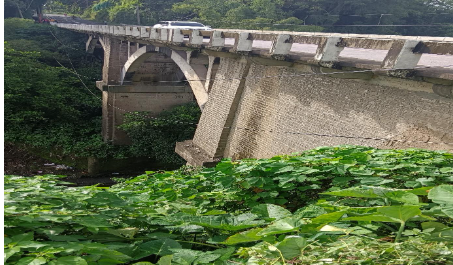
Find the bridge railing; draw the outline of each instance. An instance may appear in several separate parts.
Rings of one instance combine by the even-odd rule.
[[[241,53],[253,52],[264,48],[254,47],[253,41],[263,41],[271,44],[269,49],[263,54],[278,60],[283,60],[295,52],[290,51],[294,44],[313,44],[318,46],[312,60],[328,65],[338,61],[341,51],[345,48],[357,48],[379,50],[388,50],[387,54],[380,67],[387,69],[411,69],[417,66],[422,54],[453,55],[453,37],[414,37],[410,36],[345,34],[312,32],[298,32],[239,30],[224,29],[211,31],[168,29],[160,29],[144,26],[68,24],[56,23],[55,26],[92,34],[103,34],[169,44],[178,46],[203,47],[207,49],[224,50]]]

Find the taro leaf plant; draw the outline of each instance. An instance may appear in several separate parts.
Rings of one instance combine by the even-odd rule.
[[[238,161],[224,160],[213,169],[184,167],[175,171],[150,172],[108,188],[94,186],[86,187],[69,187],[56,176],[47,175],[30,178],[15,176],[5,176],[5,264],[176,264],[431,264],[452,264],[453,226],[451,214],[452,194],[451,181],[452,155],[448,153],[422,150],[381,150],[365,147],[340,146],[319,148],[296,155]]]

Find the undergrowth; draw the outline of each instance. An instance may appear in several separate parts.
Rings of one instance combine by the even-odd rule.
[[[176,171],[150,172],[108,188],[92,187],[68,187],[55,176],[38,176],[31,178],[5,175],[5,252],[6,264],[263,264],[453,264],[453,153],[412,149],[402,150],[384,150],[353,146],[320,147],[295,155],[278,156],[268,159],[248,159],[240,161],[223,160],[214,168],[196,168],[184,167]]]

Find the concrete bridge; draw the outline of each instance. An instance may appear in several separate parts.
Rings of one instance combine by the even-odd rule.
[[[402,148],[413,147],[453,151],[453,38],[289,32],[234,30],[220,30],[210,31],[155,29],[151,27],[71,24],[59,24],[55,26],[88,34],[87,51],[91,52],[100,45],[104,51],[103,80],[96,83],[103,94],[103,138],[116,144],[128,144],[127,136],[116,127],[121,124],[125,111],[149,111],[155,115],[163,110],[195,99],[202,110],[202,115],[193,140],[177,143],[176,151],[192,165],[207,165],[225,157],[241,158],[252,157],[259,158],[305,150],[319,146],[345,144],[365,145],[383,148]],[[345,57],[348,53],[362,55],[362,59]],[[419,64],[428,61],[430,68]]]

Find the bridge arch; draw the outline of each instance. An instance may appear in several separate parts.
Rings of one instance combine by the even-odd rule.
[[[187,57],[189,54],[184,51],[177,51],[164,47],[158,47],[151,45],[146,45],[136,50],[128,59],[121,70],[120,85],[131,79],[142,64],[150,57],[157,53],[162,53],[167,55],[180,69],[186,78],[201,109],[202,110],[208,99],[208,93],[205,88],[205,81],[207,74],[207,68],[203,65],[192,65],[188,62]]]

